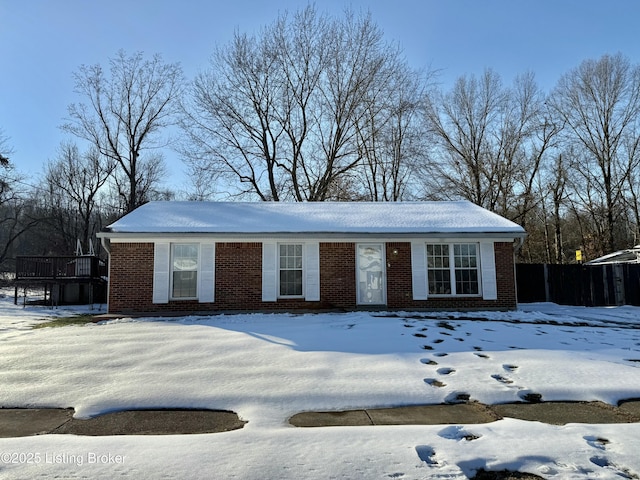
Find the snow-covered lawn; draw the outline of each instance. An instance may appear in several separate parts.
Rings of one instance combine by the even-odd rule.
[[[540,393],[544,400],[599,400],[615,405],[620,399],[640,397],[640,309],[631,307],[586,309],[545,304],[524,305],[518,312],[442,313],[257,314],[202,317],[124,319],[83,326],[35,329],[30,327],[52,316],[68,315],[68,311],[13,305],[11,297],[0,298],[0,407],[73,407],[81,419],[115,410],[166,407],[191,407],[233,410],[248,422],[242,430],[207,435],[87,437],[60,435],[0,439],[0,478],[202,478],[277,479],[328,478],[381,479],[467,478],[478,469],[527,471],[548,478],[636,478],[640,471],[640,424],[554,426],[511,419],[480,425],[402,426],[294,428],[286,420],[296,412],[439,403],[463,393],[482,403],[517,402],[524,393]],[[27,454],[16,459],[40,458],[40,463],[6,462],[6,453]]]

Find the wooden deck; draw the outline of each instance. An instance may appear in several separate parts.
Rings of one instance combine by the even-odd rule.
[[[27,281],[30,282],[34,281],[83,280],[99,279],[106,276],[106,267],[103,261],[97,256],[18,256],[16,259],[16,281],[21,282]]]
[[[76,291],[73,295],[85,297],[93,303],[94,295],[94,290],[98,287],[106,285],[107,269],[106,263],[97,256],[84,255],[86,256],[16,256],[15,289],[15,303],[17,304],[19,287],[25,289],[39,287],[44,287],[44,303],[53,304],[64,303],[64,299]]]

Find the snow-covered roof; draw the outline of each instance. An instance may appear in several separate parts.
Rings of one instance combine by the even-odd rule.
[[[635,264],[640,263],[640,245],[637,245],[632,248],[614,252],[592,260],[586,263],[586,265],[594,265],[613,264],[622,263]]]
[[[525,232],[520,226],[500,216],[467,201],[419,202],[320,202],[296,203],[274,202],[184,202],[170,201],[147,203],[110,225],[102,236],[109,237],[119,233],[155,233],[276,234],[280,233],[299,234],[312,233],[359,234],[443,233],[487,234],[505,234],[516,237],[524,236]]]

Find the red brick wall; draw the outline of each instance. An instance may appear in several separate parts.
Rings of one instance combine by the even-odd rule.
[[[182,301],[171,301],[167,304],[153,304],[152,299],[154,247],[152,243],[115,243],[111,245],[109,296],[109,311],[113,313],[154,312],[169,312],[244,310],[357,309],[356,294],[356,244],[351,242],[339,243],[320,243],[320,302],[308,302],[302,299],[280,299],[276,302],[262,302],[262,244],[257,242],[247,243],[216,243],[216,266],[215,303],[200,303],[194,300]],[[412,301],[411,246],[409,242],[391,242],[386,244],[387,274],[387,309],[513,309],[516,305],[513,250],[512,243],[495,243],[495,257],[497,276],[498,300],[488,301],[481,298],[431,298],[425,301]]]
[[[515,309],[517,304],[515,270],[514,248],[512,242],[494,243],[497,281],[498,297],[500,303],[500,307],[507,309]]]
[[[247,310],[260,308],[262,292],[262,243],[216,243],[215,272],[215,305],[211,305],[211,309],[234,310]]]
[[[153,286],[154,245],[150,243],[112,243],[111,248],[109,274],[109,312],[125,313],[139,311],[148,311],[148,306],[151,302]]]
[[[319,249],[320,261],[320,275],[321,303],[327,308],[352,309],[356,308],[356,243],[320,243]]]
[[[498,309],[516,309],[516,302],[513,247],[512,243],[494,243],[498,300],[486,300],[477,297],[459,298],[431,298],[427,300],[417,301],[412,300],[411,251],[411,243],[399,242],[386,244],[387,265],[387,308],[392,309]]]

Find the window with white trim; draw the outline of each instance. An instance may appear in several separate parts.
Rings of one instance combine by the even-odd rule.
[[[428,290],[430,295],[476,295],[480,294],[479,277],[479,251],[478,244],[472,243],[456,243],[454,244],[426,244],[427,258]]]
[[[171,244],[171,298],[176,299],[184,299],[197,298],[198,276],[198,244]]]
[[[303,244],[279,244],[279,262],[278,266],[279,272],[279,297],[296,297],[303,296]]]

